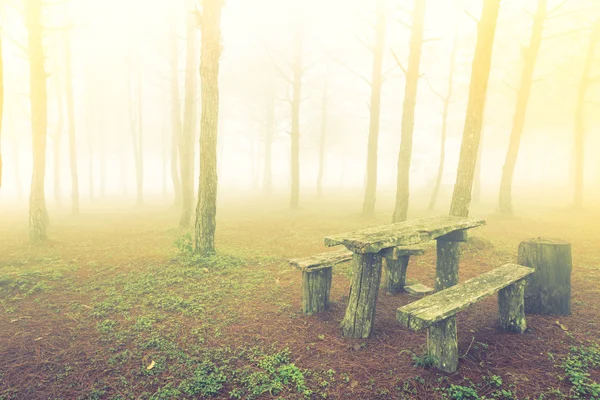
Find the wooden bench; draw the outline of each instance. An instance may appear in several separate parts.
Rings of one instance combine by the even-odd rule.
[[[412,330],[417,331],[428,328],[427,344],[428,354],[434,357],[434,366],[446,372],[455,372],[458,365],[458,354],[457,333],[455,315],[469,306],[490,295],[499,292],[498,301],[500,326],[505,330],[519,333],[523,333],[526,328],[526,323],[524,309],[524,294],[525,282],[524,278],[533,273],[534,269],[515,264],[507,264],[469,280],[404,306],[397,310],[397,318],[402,325]]]
[[[302,286],[303,290],[302,301],[302,309],[304,313],[311,314],[323,311],[328,309],[333,266],[351,260],[353,256],[353,252],[344,248],[335,251],[322,253],[306,258],[288,260],[291,265],[302,271]],[[384,284],[384,289],[391,293],[397,293],[403,291],[406,281],[406,272],[410,256],[424,254],[424,248],[420,246],[402,246],[389,249],[384,255],[386,262]]]

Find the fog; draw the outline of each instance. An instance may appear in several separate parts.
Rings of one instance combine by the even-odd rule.
[[[359,194],[364,190],[367,159],[370,86],[359,76],[370,78],[374,55],[364,46],[374,42],[375,2],[352,0],[301,1],[283,0],[228,0],[223,10],[218,153],[219,200],[226,200],[229,195],[261,193],[269,174],[274,193],[287,194],[290,186],[290,86],[282,74],[291,77],[295,20],[302,19],[303,72],[300,117],[300,199],[315,197],[323,116],[323,94],[327,86],[323,186],[325,194],[346,190]],[[141,126],[143,162],[143,194],[146,201],[170,202],[173,195],[170,165],[173,128],[172,115],[172,56],[175,36],[181,114],[185,98],[187,25],[193,23],[197,46],[192,67],[198,73],[200,34],[189,1],[84,0],[44,6],[44,50],[46,57],[48,118],[45,192],[49,208],[68,207],[71,190],[69,147],[65,101],[65,34],[71,44],[76,154],[82,208],[105,199],[136,199],[136,174],[132,129],[132,110],[137,110],[137,78],[141,84]],[[576,98],[592,28],[599,12],[593,0],[549,1],[547,8],[553,11],[544,24],[544,37],[535,68],[534,81],[513,182],[513,196],[517,205],[533,200],[568,206],[573,194],[573,151]],[[446,209],[455,179],[466,109],[477,28],[473,16],[481,15],[481,0],[446,1],[436,0],[427,3],[410,172],[411,199],[430,196],[438,169],[442,103],[433,91],[446,92],[452,46],[456,35],[456,55],[453,93],[449,109],[445,165],[438,208]],[[484,117],[479,181],[483,201],[495,206],[516,104],[516,95],[537,1],[504,0],[499,15]],[[3,180],[0,195],[0,207],[27,206],[32,168],[31,120],[27,34],[21,2],[5,1],[2,8],[2,22],[5,102],[2,128]],[[386,25],[378,154],[377,197],[393,196],[395,190],[405,79],[391,52],[404,64],[408,56],[410,10],[403,9],[401,2],[387,1]],[[600,85],[590,85],[585,104],[585,203],[597,201],[600,190],[600,158],[596,157],[600,142]],[[198,186],[200,118],[200,80],[196,78],[195,99],[195,182]],[[274,108],[270,175],[265,169],[265,145],[270,103]],[[600,54],[594,60],[592,77],[600,74]]]

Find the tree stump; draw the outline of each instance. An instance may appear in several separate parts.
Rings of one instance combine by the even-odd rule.
[[[381,282],[382,262],[382,255],[378,253],[367,253],[365,254],[355,253],[354,256],[352,280],[349,297],[349,302],[345,316],[341,323],[342,333],[344,337],[360,338],[367,338],[370,336],[374,322],[379,288]]]
[[[460,252],[460,242],[464,240],[462,236],[450,234],[437,239],[436,275],[435,286],[435,291],[437,292],[458,284],[458,275]]]
[[[394,294],[403,292],[406,282],[406,274],[410,256],[402,256],[394,257],[391,251],[384,254],[385,264],[385,271],[383,279],[383,286],[386,292]]]
[[[302,307],[303,312],[307,314],[312,314],[324,311],[329,308],[329,301],[332,278],[332,268],[330,267],[311,271],[312,270],[303,271],[303,284]]]
[[[571,275],[572,267],[571,246],[569,242],[561,240],[537,238],[521,242],[518,251],[518,264],[535,268],[535,272],[526,279],[526,285],[524,293],[524,299],[525,313],[530,314],[553,315],[569,315],[571,311]]]
[[[524,309],[524,300],[525,280],[520,280],[499,291],[498,296],[499,321],[502,328],[505,330],[518,333],[523,333],[527,328]]]
[[[428,354],[434,357],[434,361],[433,366],[443,371],[451,373],[456,371],[458,366],[458,346],[457,335],[456,318],[452,316],[439,322],[432,324],[428,329],[427,342]]]

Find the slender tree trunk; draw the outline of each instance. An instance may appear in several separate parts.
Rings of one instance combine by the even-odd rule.
[[[2,156],[2,147],[1,142],[2,130],[2,126],[4,107],[4,79],[3,72],[4,74],[3,60],[2,37],[0,31],[0,189],[2,186],[3,169]],[[15,153],[18,151],[16,148]]]
[[[445,156],[447,132],[447,122],[450,104],[453,92],[453,85],[457,43],[457,36],[455,31],[455,37],[453,42],[453,46],[451,54],[450,67],[448,78],[448,83],[446,95],[443,98],[440,96],[443,100],[442,123],[440,142],[440,155],[437,176],[435,184],[429,204],[429,209],[430,211],[434,209],[442,182],[445,163]]]
[[[319,165],[317,183],[317,193],[318,197],[322,197],[322,182],[324,173],[325,165],[325,151],[327,128],[327,113],[328,81],[326,77],[323,91],[322,100],[322,105],[321,112],[322,116],[321,123],[321,131],[319,147]]]
[[[178,148],[182,139],[182,131],[181,108],[179,88],[179,70],[178,61],[179,55],[175,16],[173,14],[171,29],[171,125],[172,129],[171,134],[171,149],[170,170],[174,193],[174,206],[178,208],[181,204],[181,185],[178,164]]]
[[[499,196],[499,212],[505,214],[513,214],[512,197],[512,182],[520,145],[522,134],[526,119],[526,115],[533,79],[534,70],[542,40],[544,24],[546,17],[547,0],[539,0],[536,13],[534,18],[532,32],[528,49],[525,55],[524,65],[521,76],[521,80],[513,122],[508,150],[503,168]]]
[[[59,64],[56,57],[53,64],[53,80],[56,98],[57,110],[57,118],[58,116],[56,130],[52,136],[53,141],[53,188],[55,201],[57,209],[62,209],[61,184],[61,162],[61,144],[64,128],[64,115],[63,92],[61,86],[59,70]]]
[[[137,146],[136,169],[137,204],[139,206],[143,204],[143,170],[144,172],[143,144],[143,91],[140,60],[138,60],[137,83],[137,92],[136,90],[137,98]]]
[[[476,166],[475,167],[473,189],[473,193],[472,198],[474,203],[478,204],[481,200],[481,185],[482,181],[481,177],[482,171],[481,173],[482,167],[482,157],[484,145],[485,135],[485,128],[482,126],[480,141],[477,154]]]
[[[386,21],[385,4],[383,0],[377,0],[376,19],[375,45],[373,49],[373,63],[371,81],[371,91],[369,125],[369,135],[368,139],[365,194],[363,205],[363,214],[367,216],[373,215],[375,209],[377,180],[378,154],[378,142],[380,122],[381,94],[381,90],[383,81],[382,76],[386,28]]]
[[[272,185],[272,146],[274,133],[275,111],[275,94],[273,82],[270,82],[269,89],[266,100],[266,108],[265,139],[263,181],[263,191],[267,194],[271,193]]]
[[[477,42],[472,66],[470,90],[462,142],[458,165],[457,174],[450,211],[450,215],[461,216],[468,216],[475,169],[482,126],[485,104],[496,26],[501,0],[484,0],[481,18],[479,24]]]
[[[186,59],[185,94],[184,107],[182,140],[179,150],[181,179],[182,201],[182,211],[180,221],[180,227],[187,227],[190,223],[194,198],[194,150],[196,118],[197,74],[197,37],[196,24],[190,11],[192,3],[190,1],[189,14],[187,21]]]
[[[575,117],[574,144],[574,187],[573,208],[578,209],[582,207],[583,203],[584,171],[585,157],[585,105],[587,92],[593,82],[590,76],[591,70],[594,60],[596,48],[600,39],[600,19],[598,19],[594,27],[587,52],[582,77],[578,89]]]
[[[66,86],[65,90],[67,110],[68,133],[69,143],[69,154],[71,178],[71,212],[74,216],[79,214],[79,184],[77,162],[75,131],[74,91],[73,88],[72,63],[70,32],[66,30],[63,37],[65,50],[65,81]]]
[[[297,209],[299,205],[300,176],[299,153],[299,143],[300,129],[299,125],[302,82],[303,66],[303,48],[302,37],[303,31],[302,22],[298,21],[297,24],[294,42],[294,50],[295,52],[293,66],[293,91],[291,119],[291,187],[290,208]]]
[[[38,0],[25,0],[26,23],[28,32],[28,41],[30,68],[31,108],[33,144],[33,169],[29,207],[30,241],[36,242],[46,239],[47,235],[48,216],[46,207],[44,187],[46,162],[47,106],[47,91],[46,72],[44,68],[43,32],[42,21],[42,2]]]
[[[414,124],[414,118],[417,96],[419,73],[422,45],[426,4],[426,0],[415,0],[414,5],[408,64],[406,71],[406,79],[401,132],[401,141],[398,159],[397,192],[395,209],[393,215],[392,222],[401,222],[406,220],[409,203],[410,170]]]
[[[223,4],[223,0],[205,0],[200,18],[201,36],[201,58],[200,69],[202,109],[201,116],[200,151],[200,171],[198,201],[195,225],[195,250],[202,255],[209,255],[215,252],[214,240],[216,225],[217,178],[217,143],[219,112],[219,63],[221,52],[221,11]]]
[[[95,193],[94,192],[94,183],[95,185],[94,176],[94,134],[96,127],[93,119],[95,106],[93,102],[93,97],[94,89],[92,81],[92,77],[86,73],[85,108],[85,124],[88,152],[88,185],[90,202],[94,202]]]

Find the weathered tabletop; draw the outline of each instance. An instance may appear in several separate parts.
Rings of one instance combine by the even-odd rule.
[[[477,227],[485,224],[485,220],[481,219],[447,216],[441,217],[429,217],[351,232],[327,236],[324,241],[326,246],[344,245],[355,253],[377,253],[384,249],[399,246],[411,245],[433,240],[453,232]]]

